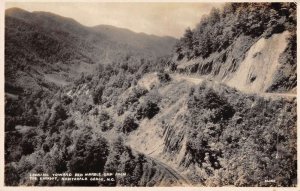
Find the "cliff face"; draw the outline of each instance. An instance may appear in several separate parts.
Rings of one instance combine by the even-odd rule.
[[[236,72],[232,72],[231,76],[227,76],[224,80],[227,84],[231,86],[246,92],[265,92],[274,82],[274,77],[279,68],[280,68],[279,57],[287,47],[287,38],[290,34],[286,31],[279,34],[274,34],[269,39],[261,38],[254,44],[251,47],[245,54],[245,58],[240,64]]]
[[[177,69],[181,72],[186,72],[190,74],[195,73],[201,75],[205,75],[213,77],[218,80],[221,80],[227,77],[231,73],[236,71],[239,65],[242,61],[244,57],[245,52],[250,48],[253,43],[254,39],[248,36],[241,36],[236,39],[234,43],[226,49],[220,52],[221,53],[215,52],[211,53],[211,54],[208,58],[198,57],[190,60],[184,59],[176,63],[178,64]]]

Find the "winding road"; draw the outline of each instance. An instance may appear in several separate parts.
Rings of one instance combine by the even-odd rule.
[[[191,77],[186,75],[180,74],[170,74],[170,75],[174,80],[179,81],[185,80],[186,81],[196,85],[201,84],[205,79],[206,78],[196,77]],[[263,92],[261,93],[256,93],[260,96],[267,98],[284,98],[289,99],[298,97],[297,96],[297,94],[291,93],[267,93]],[[210,80],[216,84],[220,84],[221,83],[216,81]],[[248,92],[243,92],[246,93]]]
[[[147,157],[154,161],[157,164],[162,167],[169,173],[177,179],[178,183],[180,183],[181,186],[192,186],[192,184],[188,179],[184,177],[178,172],[174,169],[165,163],[162,162],[148,155],[147,156]]]
[[[186,187],[194,185],[188,180],[188,179],[183,176],[176,170],[167,164],[146,154],[142,152],[136,150],[131,147],[132,150],[137,153],[145,155],[147,158],[153,161],[159,166],[163,169],[176,179],[179,184],[178,186],[186,186]]]

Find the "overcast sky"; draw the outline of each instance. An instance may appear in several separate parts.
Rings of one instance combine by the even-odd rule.
[[[217,3],[111,3],[100,3],[94,2],[90,3],[86,2],[82,3],[75,2],[69,3],[65,2],[55,3],[10,2],[6,4],[6,8],[17,7],[30,11],[45,11],[55,13],[66,17],[70,17],[76,20],[80,23],[87,26],[93,26],[101,24],[106,24],[129,29],[136,32],[142,32],[162,36],[168,35],[169,36],[179,37],[183,34],[184,30],[188,27],[194,28],[196,24],[200,21],[201,16],[209,13],[212,7],[222,7],[223,4]]]

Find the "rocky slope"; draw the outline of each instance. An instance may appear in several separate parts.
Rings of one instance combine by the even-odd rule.
[[[237,70],[233,73],[231,77],[228,75],[224,80],[229,85],[243,91],[256,92],[265,92],[271,87],[274,82],[274,78],[277,74],[277,72],[280,68],[279,57],[284,51],[287,47],[287,38],[289,37],[289,33],[286,31],[279,34],[272,35],[269,39],[263,38],[259,39],[256,43],[252,45],[246,54],[245,58],[240,64]]]

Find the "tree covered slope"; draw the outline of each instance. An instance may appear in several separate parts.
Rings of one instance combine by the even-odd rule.
[[[173,69],[177,68],[180,72],[194,73],[207,76],[231,85],[233,81],[241,81],[241,84],[234,85],[241,90],[250,89],[257,91],[270,92],[274,91],[283,92],[294,90],[296,84],[296,5],[292,3],[230,3],[225,5],[222,10],[217,9],[213,9],[210,14],[202,18],[199,24],[193,30],[187,29],[184,35],[177,44],[174,59]],[[243,64],[247,60],[251,59],[252,67],[247,69]],[[258,72],[262,67],[272,72]],[[246,77],[245,81],[239,78],[242,69],[242,75]],[[282,41],[274,41],[278,36],[282,36]],[[262,47],[254,50],[253,46],[258,46],[257,43]]]

